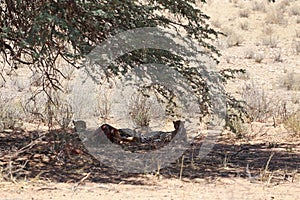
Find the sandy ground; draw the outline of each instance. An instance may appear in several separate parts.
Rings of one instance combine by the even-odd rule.
[[[207,167],[203,166],[198,162],[199,168],[185,168],[183,172],[192,174],[199,178],[188,178],[187,174],[182,180],[165,176],[166,172],[159,176],[147,175],[131,176],[132,182],[124,181],[121,176],[119,181],[88,180],[80,182],[76,179],[72,179],[71,183],[67,183],[66,178],[62,181],[58,178],[44,181],[32,179],[15,183],[0,181],[0,200],[13,200],[64,199],[166,199],[224,199],[238,200],[242,199],[261,200],[300,200],[300,189],[299,162],[300,158],[299,143],[292,144],[291,140],[287,141],[288,132],[281,126],[274,128],[255,122],[250,125],[253,134],[257,136],[255,140],[250,138],[245,142],[235,141],[225,146],[219,146],[217,154],[224,153],[226,159],[227,154],[225,149],[230,147],[239,148],[244,145],[259,149],[259,151],[245,151],[243,155],[231,161],[233,167],[240,170],[245,170],[246,160],[255,165],[255,160],[264,154],[264,159],[255,166],[256,172],[263,169],[270,153],[264,153],[271,149],[281,155],[271,165],[274,171],[279,170],[285,175],[285,171],[295,171],[293,178],[280,176],[281,180],[269,181],[249,180],[246,175],[242,177],[232,176],[222,177],[222,171],[230,173],[224,169],[223,157],[213,157],[209,159],[218,161]],[[300,73],[300,49],[298,53],[295,46],[300,40],[300,15],[292,8],[300,6],[300,1],[293,1],[279,0],[274,4],[269,4],[265,1],[221,0],[208,0],[208,4],[202,7],[211,17],[212,25],[232,37],[221,37],[216,43],[217,47],[221,49],[222,56],[219,68],[243,68],[247,69],[247,74],[234,81],[230,82],[227,87],[228,91],[235,95],[239,96],[244,83],[251,82],[258,83],[260,87],[265,88],[269,96],[275,94],[288,101],[290,110],[299,108],[300,91],[296,90],[287,91],[283,86],[285,77],[290,73],[295,74]],[[270,19],[273,12],[281,12],[283,21],[275,21],[276,14]],[[96,176],[108,176],[105,171],[98,170]],[[241,44],[231,46],[233,40],[237,41]],[[236,173],[236,169],[232,168],[228,171]],[[244,10],[247,17],[241,17]],[[263,55],[263,59],[259,61],[258,57]],[[112,179],[118,177],[118,175],[114,175]],[[299,102],[296,105],[290,102]],[[215,172],[218,176],[212,176]],[[280,149],[276,148],[278,143]],[[277,57],[280,52],[280,59]],[[268,38],[273,38],[271,42]]]
[[[146,185],[127,185],[122,183],[116,184],[87,183],[82,185],[59,183],[21,183],[15,184],[2,182],[0,185],[1,187],[1,194],[0,199],[11,200],[33,200],[51,199],[55,200],[64,199],[72,199],[76,200],[83,199],[146,199],[193,199],[197,200],[202,199],[228,200],[232,199],[247,200],[245,199],[258,200],[295,200],[300,199],[300,182],[296,183],[274,184],[251,183],[247,180],[239,178],[233,178],[227,179],[221,178],[211,182],[210,183],[204,180],[189,181],[174,179],[159,179],[154,176],[150,182]]]

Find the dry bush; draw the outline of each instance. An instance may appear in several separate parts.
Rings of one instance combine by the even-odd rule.
[[[229,0],[230,3],[237,4],[239,0]]]
[[[292,15],[299,16],[300,14],[300,6],[296,5],[292,5],[294,6],[291,6],[289,10],[289,14]]]
[[[24,121],[31,123],[36,123],[40,124],[45,122],[44,111],[45,109],[46,99],[45,95],[39,94],[35,96],[34,97],[33,92],[31,93],[29,92],[23,96],[21,102],[21,106],[24,111],[26,118],[25,116]]]
[[[286,120],[284,122],[285,127],[290,131],[291,131],[293,136],[300,136],[300,112],[298,112],[300,111],[296,112],[288,116]]]
[[[72,120],[74,113],[71,105],[67,102],[61,102],[55,107],[54,114],[54,118],[56,122],[59,126],[59,127],[64,129],[68,127],[70,124]]]
[[[300,17],[298,15],[296,19],[296,24],[300,24]]]
[[[143,94],[139,93],[134,95],[133,95],[129,103],[129,114],[134,124],[139,127],[145,127],[149,126],[151,118],[151,107],[153,102],[150,101],[149,98],[145,97]]]
[[[97,96],[97,113],[99,113],[100,117],[105,121],[109,118],[112,111],[112,102],[111,97],[112,93],[109,89],[105,88],[101,89],[98,95]]]
[[[61,128],[67,128],[70,124],[72,120],[74,114],[73,109],[71,105],[68,100],[67,96],[62,92],[60,91],[56,91],[52,89],[50,89],[48,93],[47,99],[44,112],[45,120],[47,122],[48,126],[49,129],[57,125]]]
[[[285,11],[287,8],[288,6],[289,8],[291,0],[281,0],[277,6],[277,9],[283,11]]]
[[[7,129],[13,129],[18,128],[22,126],[22,121],[25,117],[25,115],[20,102],[20,98],[19,98],[15,88],[9,83],[7,81],[9,89],[5,88],[4,87],[1,91],[0,89],[0,130]]]
[[[290,73],[285,74],[280,80],[282,84],[282,86],[288,90],[292,90],[296,91],[300,90],[300,74],[298,74],[294,72],[290,72]]]
[[[239,13],[239,17],[244,18],[248,18],[250,14],[250,13],[249,9],[242,9],[244,10],[240,10]]]
[[[235,134],[237,139],[241,139],[246,138],[244,137],[248,134],[248,130],[247,127],[241,119],[237,118],[231,118],[229,122],[228,120],[226,124],[230,129],[230,131],[231,131]]]
[[[300,28],[298,31],[296,28],[295,32],[295,36],[296,38],[300,38]]]
[[[228,47],[239,46],[243,43],[244,40],[242,36],[234,32],[230,33],[226,40],[227,44]]]
[[[245,49],[244,56],[246,59],[253,59],[255,55],[254,51],[251,49],[247,49],[246,51]]]
[[[253,1],[252,6],[252,10],[254,11],[258,11],[265,12],[266,10],[266,6],[265,2],[257,1]]]
[[[10,101],[12,100],[6,101],[2,99],[1,98],[0,105],[0,130],[7,129],[13,129],[18,128],[22,126],[22,122],[24,115],[24,113],[21,106],[18,102]]]
[[[300,41],[294,41],[293,43],[295,54],[298,54],[296,55],[300,54]]]
[[[262,31],[263,35],[272,35],[274,32],[274,30],[271,25],[264,24],[263,27]]]
[[[275,36],[272,35],[268,36],[264,38],[263,39],[262,43],[266,46],[269,46],[271,48],[275,48],[277,47],[279,42],[278,43],[278,39],[279,41],[278,36]]]
[[[281,49],[278,51],[273,52],[273,58],[274,62],[282,62],[283,61],[282,58],[282,54]]]
[[[261,63],[265,57],[264,54],[260,53],[257,53],[254,55],[254,59],[256,63]]]
[[[241,29],[244,30],[249,30],[249,24],[246,20],[245,22],[241,22],[240,25]]]
[[[285,25],[287,24],[287,20],[284,18],[282,10],[277,8],[270,8],[272,9],[268,10],[265,20],[266,23],[272,24]]]
[[[286,117],[286,101],[279,98],[271,94],[267,94],[265,90],[260,87],[257,83],[252,82],[250,83],[245,85],[242,90],[241,95],[242,99],[246,102],[247,106],[247,112],[252,122],[253,121],[262,122],[266,122],[271,119],[278,118],[284,118],[285,115]]]

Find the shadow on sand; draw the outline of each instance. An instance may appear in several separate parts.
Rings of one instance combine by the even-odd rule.
[[[92,182],[111,183],[124,183],[136,185],[148,184],[145,174],[134,174],[126,173],[104,165],[87,153],[77,135],[71,130],[64,131],[60,130],[54,130],[49,132],[33,131],[29,132],[23,131],[18,131],[4,132],[0,133],[0,166],[2,169],[2,177],[9,180],[12,176],[17,179],[32,178],[36,178],[58,182],[77,182],[83,179],[89,173],[87,180]],[[231,142],[222,140],[218,141],[210,153],[205,158],[200,159],[196,156],[201,146],[201,140],[197,140],[184,154],[184,159],[180,158],[169,166],[160,170],[159,174],[167,178],[179,178],[182,167],[181,178],[192,180],[198,178],[210,180],[216,179],[219,177],[230,177],[255,178],[262,174],[268,162],[268,171],[272,173],[272,181],[282,181],[287,180],[292,173],[296,173],[300,165],[300,157],[299,144],[294,144],[280,143],[273,145],[263,143],[253,145],[247,144],[235,145]]]

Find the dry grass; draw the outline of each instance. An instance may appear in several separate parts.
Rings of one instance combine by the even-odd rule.
[[[112,91],[106,88],[102,89],[100,87],[99,91],[100,91],[97,95],[97,108],[96,115],[100,116],[100,117],[104,122],[109,119],[112,111]]]
[[[149,126],[151,118],[151,110],[152,102],[146,97],[143,94],[139,93],[134,95],[133,95],[129,104],[129,115],[130,115],[133,122],[136,126],[141,127]]]
[[[254,54],[254,59],[256,63],[261,63],[264,59],[265,57],[263,53],[258,53]]]
[[[240,22],[240,28],[245,31],[249,30],[249,23],[246,21],[242,22]]]
[[[253,1],[252,6],[252,10],[255,11],[266,12],[266,6],[265,2],[257,1]]]
[[[228,47],[239,46],[244,42],[244,38],[239,34],[235,32],[231,32],[233,33],[230,33],[226,40],[227,44]]]
[[[287,25],[287,21],[284,16],[282,10],[278,8],[272,8],[267,11],[267,14],[265,18],[265,22],[269,24],[273,24],[282,25],[284,26]]]
[[[254,59],[255,55],[255,52],[251,49],[246,49],[244,53],[244,57],[247,59]]]
[[[298,74],[294,72],[290,72],[286,74],[280,79],[280,83],[281,82],[283,87],[287,89],[287,90],[298,91],[300,90],[300,74]]]
[[[7,99],[3,96],[1,96],[0,107],[0,130],[7,129],[12,129],[19,128],[21,127],[24,120],[24,113],[20,103],[19,102],[19,101],[8,99]]]
[[[293,45],[294,47],[294,51],[296,55],[300,54],[300,41],[294,41]]]
[[[271,25],[265,24],[264,23],[262,31],[263,35],[273,35],[274,31],[274,29]]]
[[[300,29],[298,30],[297,28],[295,31],[295,36],[296,38],[300,38]]]
[[[244,18],[248,18],[250,14],[250,13],[249,9],[242,9],[244,10],[240,10],[239,15],[239,17]]]
[[[273,52],[273,57],[272,55],[274,62],[282,62],[283,61],[282,56],[282,54],[281,49],[278,51]]]
[[[284,100],[267,93],[259,84],[252,82],[244,85],[241,95],[242,99],[246,102],[247,106],[247,112],[250,117],[251,121],[263,122],[267,122],[272,119],[276,118],[280,118],[281,121],[286,115],[286,101]]]
[[[284,122],[285,127],[292,133],[292,136],[296,136],[299,137],[300,135],[300,113],[299,111],[297,112],[292,114],[288,116],[286,120]]]
[[[300,6],[296,5],[292,6],[289,8],[289,14],[293,16],[294,15],[295,16],[299,16],[300,14]]]
[[[278,36],[270,35],[271,36],[264,37],[262,43],[266,46],[270,47],[271,48],[275,48],[277,47],[279,42],[279,38]]]

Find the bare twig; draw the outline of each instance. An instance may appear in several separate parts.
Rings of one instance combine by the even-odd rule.
[[[73,191],[75,192],[80,184],[81,184],[90,176],[91,172],[90,172],[85,176],[73,186]]]

